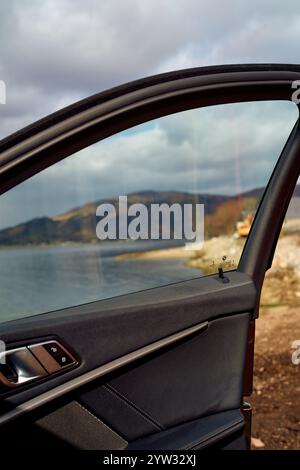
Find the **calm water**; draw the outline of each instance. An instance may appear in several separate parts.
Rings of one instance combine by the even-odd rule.
[[[74,247],[45,247],[0,249],[0,321],[4,321],[94,301],[101,299],[193,278],[199,276],[199,271],[183,265],[184,260],[141,260],[137,259],[119,260],[114,257],[125,252],[135,251],[137,246],[129,243],[108,242],[102,245],[86,245]],[[146,250],[154,247],[153,242],[138,242],[138,250]]]

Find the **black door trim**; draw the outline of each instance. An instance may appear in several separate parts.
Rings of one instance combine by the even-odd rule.
[[[146,121],[169,114],[194,108],[232,102],[260,100],[290,100],[292,93],[292,82],[300,78],[300,66],[276,65],[242,65],[192,69],[185,71],[174,72],[144,79],[93,96],[46,118],[5,139],[0,142],[0,194],[54,163],[83,148],[115,133]]]
[[[271,267],[272,261],[280,231],[296,184],[300,173],[300,128],[298,120],[283,150],[271,177],[259,207],[238,266],[238,270],[248,274],[253,280],[259,292],[264,279],[265,271]],[[259,303],[259,295],[257,300]]]
[[[53,400],[58,398],[90,382],[103,377],[121,368],[152,354],[202,332],[208,327],[208,322],[206,321],[164,338],[143,347],[85,373],[78,377],[64,383],[28,401],[23,403],[17,407],[0,416],[0,426],[9,422],[14,419],[34,410]]]

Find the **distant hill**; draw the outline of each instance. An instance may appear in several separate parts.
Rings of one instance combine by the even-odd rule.
[[[40,217],[18,225],[4,229],[0,231],[0,244],[5,245],[32,244],[74,242],[91,242],[96,240],[96,226],[99,220],[96,216],[96,208],[102,203],[112,203],[117,209],[118,197],[112,197],[107,199],[103,199],[80,206],[53,217]],[[166,203],[170,205],[176,202],[182,206],[189,203],[201,203],[205,205],[205,212],[207,223],[207,236],[213,236],[222,233],[230,233],[234,231],[236,221],[240,219],[242,209],[252,210],[263,193],[263,189],[257,188],[238,197],[208,194],[194,194],[183,192],[166,191],[162,192],[149,190],[128,194],[128,205],[135,203],[144,203],[149,209],[151,204],[155,203],[159,204]],[[300,196],[300,189],[299,185],[294,193]]]
[[[260,199],[261,199],[262,195],[263,195],[265,188],[256,188],[254,189],[243,193],[243,197],[254,197]],[[296,185],[293,195],[293,198],[300,197],[300,185]]]

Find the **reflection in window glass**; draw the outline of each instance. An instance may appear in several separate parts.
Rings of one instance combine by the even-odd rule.
[[[226,270],[235,268],[237,264],[259,202],[274,166],[298,116],[296,106],[289,102],[254,102],[223,105],[187,111],[162,118],[133,128],[91,146],[40,173],[2,196],[0,200],[0,321],[58,309],[206,275],[217,271],[220,265]],[[151,235],[149,225],[143,232],[143,239],[120,239],[119,227],[116,231],[116,240],[98,240],[96,230],[99,219],[96,212],[100,204],[110,204],[116,208],[116,218],[111,217],[109,222],[118,224],[122,210],[118,207],[119,196],[127,196],[128,207],[137,204],[143,205],[148,214],[148,222],[153,204],[176,204],[183,211],[185,205],[204,204],[204,244],[195,243],[191,245],[185,237],[174,239],[176,228],[176,217],[172,212],[169,221],[160,218],[155,229],[159,239],[148,239]],[[161,235],[169,222],[169,239],[162,240]],[[193,214],[191,222],[195,230],[196,219]]]

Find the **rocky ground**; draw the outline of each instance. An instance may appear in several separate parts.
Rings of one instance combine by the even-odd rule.
[[[254,392],[249,402],[253,405],[252,448],[257,449],[300,449],[300,365],[294,365],[291,360],[292,354],[296,350],[291,348],[293,341],[300,339],[300,306],[282,305],[278,306],[261,308],[260,317],[257,322],[256,329],[255,363],[254,368]]]
[[[253,407],[252,448],[257,449],[300,449],[300,365],[292,364],[292,354],[297,351],[291,345],[296,340],[300,340],[300,236],[292,231],[283,234],[279,241],[274,260],[272,269],[267,273],[261,299],[260,316],[256,325],[255,363],[254,368],[254,392],[250,400]]]

